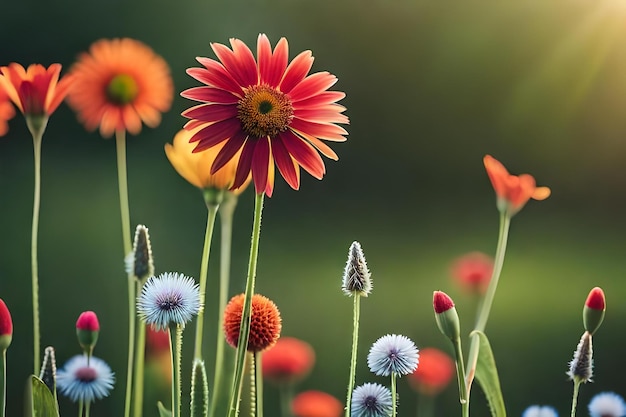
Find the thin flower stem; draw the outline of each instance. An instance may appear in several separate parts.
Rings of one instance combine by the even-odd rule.
[[[360,317],[360,298],[362,297],[355,293],[353,303],[353,326],[352,349],[349,380],[348,384],[345,411],[345,417],[350,417],[351,413],[351,400],[355,382],[357,356],[359,323]]]
[[[126,137],[125,130],[116,130],[116,145],[118,184],[120,204],[124,257],[132,251],[132,247],[130,231],[130,221],[126,161]],[[135,300],[136,296],[135,289],[135,279],[133,275],[129,274],[127,279],[128,295],[128,348],[127,371],[125,402],[124,417],[129,417],[131,409],[131,400],[133,385],[133,372],[136,323]]]
[[[435,400],[434,402],[435,397],[433,395],[419,394],[418,397],[417,408],[417,412],[416,417],[434,417],[434,410]]]
[[[395,372],[391,372],[391,382],[390,386],[392,397],[392,417],[396,417],[397,415],[397,390],[396,383],[397,375]]]
[[[143,413],[144,381],[145,355],[146,331],[146,324],[141,320],[137,320],[138,326],[136,334],[134,366],[133,408],[134,406],[133,413],[134,417],[142,417]],[[141,282],[136,280],[136,294],[140,293],[142,284]]]
[[[168,329],[170,336],[170,344],[172,371],[172,417],[180,417],[181,413],[181,368],[182,346],[182,333],[185,326],[178,324],[176,325],[172,324]]]
[[[240,330],[239,334],[234,376],[228,415],[230,417],[236,417],[239,412],[243,374],[248,343],[251,317],[251,309],[252,297],[254,293],[260,235],[261,221],[263,206],[264,193],[256,194],[255,203],[255,208],[248,270]]]
[[[78,405],[78,417],[83,417],[84,403],[82,399],[80,399]]]
[[[459,394],[463,417],[469,417],[469,392],[468,388],[465,383],[466,379],[462,347],[460,338],[453,341],[453,345],[455,354],[455,360],[457,377],[459,389]]]
[[[484,298],[481,304],[474,330],[484,332],[489,317],[490,311],[495,295],[505,256],[511,217],[505,212],[501,212],[500,219],[499,235],[494,262],[494,269]],[[475,334],[471,336],[471,340],[466,373],[467,400],[469,403],[469,395],[474,377],[478,358],[479,344],[479,336]]]
[[[262,352],[254,352],[254,358],[255,382],[256,386],[255,390],[256,398],[256,411],[257,409],[256,417],[263,417],[263,386],[262,363]]]
[[[250,417],[256,417],[257,413],[257,393],[256,389],[257,387],[256,382],[257,378],[256,367],[256,355],[252,351],[249,355],[249,362],[250,370],[249,368],[250,388]]]
[[[207,208],[208,214],[206,226],[204,243],[202,255],[199,282],[199,287],[202,306],[205,305],[205,297],[208,271],[208,267],[211,243],[216,217],[220,205],[207,202]],[[194,359],[202,359],[202,346],[204,330],[204,308],[198,314],[196,321]]]
[[[293,391],[294,387],[292,383],[282,383],[279,389],[281,412],[282,417],[292,417],[291,410],[291,405],[293,398]]]
[[[234,213],[237,202],[237,197],[234,193],[228,192],[224,196],[224,200],[220,206],[219,212],[221,228],[220,233],[220,283],[218,307],[218,314],[216,326],[216,344],[215,365],[212,396],[209,407],[209,417],[214,417],[216,412],[218,403],[222,404],[222,399],[225,395],[224,390],[231,382],[234,356],[232,351],[226,351],[226,343],[221,324],[223,321],[224,312],[228,299],[230,275],[233,220]]]
[[[29,129],[33,137],[34,153],[34,188],[33,211],[31,237],[31,260],[32,282],[32,300],[33,322],[33,345],[34,353],[33,357],[34,365],[34,375],[39,375],[41,362],[40,355],[40,329],[39,306],[38,262],[38,234],[40,210],[41,176],[41,150],[43,133],[46,128],[40,129],[31,128],[29,123]]]
[[[5,417],[6,411],[6,352],[5,348],[2,352],[0,359],[0,417]]]
[[[581,381],[576,381],[575,379],[574,383],[574,387],[572,400],[571,413],[571,417],[575,417],[576,413],[577,404],[577,400],[580,386],[581,385]]]
[[[90,417],[90,408],[91,402],[86,402],[85,407],[85,417]]]

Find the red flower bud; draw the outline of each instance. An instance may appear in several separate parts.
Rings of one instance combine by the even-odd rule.
[[[435,291],[433,295],[433,304],[435,313],[439,314],[444,312],[454,307],[454,303],[450,297],[445,293],[441,291]]]

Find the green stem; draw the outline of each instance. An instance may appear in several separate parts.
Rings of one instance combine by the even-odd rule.
[[[85,417],[90,417],[90,408],[91,402],[87,402],[85,405]]]
[[[418,394],[417,412],[416,417],[434,417],[435,395]]]
[[[392,417],[396,417],[397,413],[397,395],[396,378],[397,376],[395,372],[391,372],[391,383],[390,387],[392,396]]]
[[[256,402],[256,417],[263,417],[263,379],[261,362],[262,360],[262,352],[254,352],[254,360],[255,383],[256,385],[255,390]]]
[[[78,417],[83,417],[84,403],[82,399],[80,399],[78,405]]]
[[[27,122],[33,138],[34,152],[34,188],[33,211],[31,235],[31,255],[32,289],[33,334],[33,345],[34,353],[33,357],[34,365],[34,375],[39,375],[41,362],[40,355],[40,329],[39,306],[38,262],[38,234],[40,211],[41,177],[41,151],[43,132],[44,134],[46,120],[42,128],[36,128],[31,125],[31,119],[27,117]]]
[[[511,217],[505,212],[501,212],[500,217],[499,235],[494,262],[494,269],[484,298],[481,304],[474,330],[484,332],[488,320],[504,261]],[[466,372],[467,400],[469,403],[469,395],[474,377],[478,358],[479,342],[479,336],[476,334],[471,337],[471,341]]]
[[[251,305],[252,297],[254,293],[259,242],[260,238],[261,218],[263,207],[264,192],[256,195],[253,227],[251,241],[249,262],[245,293],[240,328],[236,358],[234,377],[228,414],[229,417],[236,417],[239,412],[241,393],[241,387],[243,380],[243,373],[249,335],[251,316]]]
[[[170,336],[171,363],[172,367],[172,417],[180,417],[181,413],[181,368],[182,346],[182,334],[184,326],[179,324],[177,325],[172,324],[168,329]]]
[[[121,217],[124,256],[126,256],[132,251],[132,247],[130,231],[130,219],[129,208],[126,160],[126,134],[125,130],[118,130],[116,133],[116,148],[119,196]],[[130,273],[127,278],[128,300],[128,347],[127,370],[124,417],[129,417],[131,408],[131,399],[133,384],[133,374],[134,352],[136,325],[135,300],[136,296],[135,289],[135,277]]]
[[[572,400],[571,413],[571,417],[575,417],[576,413],[577,404],[577,400],[580,386],[581,385],[581,381],[576,381],[575,379],[574,383],[574,387]]]
[[[256,383],[257,376],[256,369],[256,355],[252,351],[249,355],[249,362],[250,370],[249,368],[250,386],[250,417],[256,417],[257,410],[257,406],[256,399],[257,401]]]
[[[456,370],[459,389],[459,394],[463,417],[469,417],[469,389],[465,382],[466,378],[464,369],[465,369],[464,365],[463,354],[460,337],[452,341],[454,349],[455,357]]]
[[[362,297],[354,292],[353,309],[353,326],[352,349],[349,380],[348,384],[345,410],[345,417],[350,417],[351,413],[351,400],[355,382],[358,344],[358,335],[360,315],[360,298]]]
[[[133,401],[134,406],[133,413],[134,417],[142,417],[143,413],[144,380],[145,354],[146,332],[146,324],[142,320],[138,320],[138,326],[136,336],[134,368],[134,394]],[[141,290],[142,283],[139,281],[136,282],[136,290],[138,294]]]
[[[5,417],[6,412],[5,407],[6,409],[6,348],[2,352],[0,359],[0,417]]]
[[[281,413],[282,417],[292,417],[291,410],[291,405],[293,398],[293,393],[294,387],[292,383],[284,383],[280,385],[279,391],[280,399]]]
[[[219,204],[210,203],[206,197],[205,199],[207,203],[208,215],[206,226],[204,243],[201,264],[199,283],[199,287],[202,306],[206,306],[205,299],[210,251],[211,243],[216,216],[219,208]],[[204,330],[204,308],[197,315],[196,324],[195,340],[194,359],[202,359],[202,345]]]
[[[230,275],[233,220],[234,213],[237,202],[237,196],[231,192],[226,192],[219,210],[221,228],[220,233],[220,281],[218,307],[218,316],[216,326],[216,345],[215,364],[212,396],[209,407],[209,417],[214,417],[217,409],[218,401],[221,405],[225,389],[231,381],[233,368],[233,355],[231,350],[226,358],[226,343],[222,328],[224,312],[228,300]]]

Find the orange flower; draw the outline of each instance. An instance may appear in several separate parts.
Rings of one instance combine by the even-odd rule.
[[[0,82],[0,136],[4,136],[8,131],[8,122],[15,114],[14,106],[11,103],[6,92]]]
[[[491,279],[494,265],[493,259],[489,256],[481,252],[470,252],[456,259],[452,264],[451,273],[454,280],[463,288],[469,292],[475,294],[484,294]]]
[[[251,318],[247,350],[251,352],[260,352],[274,345],[280,336],[282,325],[280,313],[276,305],[269,299],[259,294],[252,295]],[[244,294],[240,294],[233,297],[226,306],[224,313],[224,319],[223,323],[226,341],[233,347],[237,348],[239,338],[240,326],[244,301]]]
[[[182,129],[174,137],[173,144],[165,143],[165,152],[168,159],[176,171],[191,184],[202,189],[208,189],[229,190],[234,183],[238,158],[234,158],[212,175],[210,171],[213,162],[216,158],[223,144],[218,145],[203,152],[193,153],[195,145],[188,140],[203,126],[191,130]],[[240,194],[247,186],[250,181],[250,178],[240,187],[232,191],[236,194]]]
[[[264,378],[275,383],[293,383],[305,377],[311,370],[315,361],[315,353],[312,347],[307,343],[299,339],[291,337],[281,337],[273,347],[264,352],[262,359],[262,370]]]
[[[454,361],[447,354],[440,350],[435,348],[425,348],[420,350],[419,366],[416,371],[408,376],[411,387],[421,394],[433,396],[438,394],[447,387],[454,375],[455,369]]]
[[[57,63],[50,65],[47,69],[39,64],[29,65],[27,69],[17,63],[11,63],[7,66],[0,67],[0,90],[4,89],[10,99],[24,115],[33,116],[50,116],[64,99],[72,82],[72,77],[67,75],[59,79],[62,66]]]
[[[343,413],[343,404],[333,396],[324,392],[311,390],[299,394],[292,400],[292,411],[295,417],[340,417]]]
[[[161,120],[161,113],[169,110],[173,97],[173,84],[167,63],[150,48],[139,41],[127,38],[109,40],[105,39],[97,41],[91,45],[89,53],[82,53],[70,71],[76,77],[68,97],[69,104],[78,113],[78,117],[88,130],[94,130],[99,126],[101,135],[108,138],[116,131],[125,130],[132,134],[139,134],[143,123],[150,127],[157,127]]]
[[[511,217],[522,209],[529,199],[543,200],[549,197],[551,192],[548,187],[536,187],[536,182],[533,176],[528,174],[524,174],[517,176],[509,174],[506,168],[497,160],[490,155],[486,155],[483,160],[488,175],[497,196],[497,206],[500,211],[506,211]]]

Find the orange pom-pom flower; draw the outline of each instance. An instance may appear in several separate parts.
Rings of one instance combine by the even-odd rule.
[[[251,352],[260,352],[274,345],[280,336],[282,325],[280,313],[276,305],[268,298],[259,294],[254,294],[252,297],[250,330],[247,350]],[[238,345],[240,328],[244,301],[244,294],[240,294],[233,297],[229,302],[225,308],[223,326],[227,343],[236,349]]]

